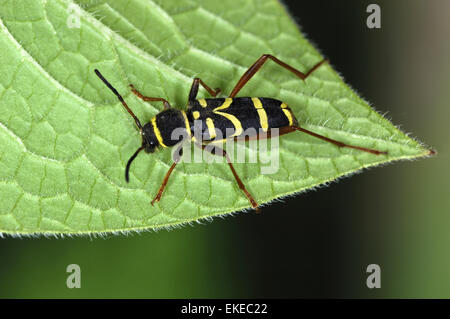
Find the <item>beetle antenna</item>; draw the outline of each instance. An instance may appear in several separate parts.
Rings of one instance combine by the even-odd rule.
[[[99,71],[100,70],[95,69],[95,72],[96,74],[112,92],[116,95],[119,100],[123,105],[128,112],[134,119],[139,129],[142,130],[142,126],[139,120],[131,110],[126,103],[123,98],[118,92],[103,76]]]
[[[129,172],[130,166],[133,160],[136,158],[140,151],[141,151],[146,147],[143,145],[131,156],[127,163],[125,172],[125,176],[126,182],[129,182]]]

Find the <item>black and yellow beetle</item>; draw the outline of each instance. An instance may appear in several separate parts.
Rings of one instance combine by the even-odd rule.
[[[213,90],[198,78],[194,78],[189,95],[187,111],[172,108],[166,99],[144,96],[131,85],[130,86],[133,93],[144,101],[154,101],[163,102],[164,109],[143,126],[114,87],[106,80],[98,70],[94,72],[116,96],[134,119],[142,137],[142,145],[131,157],[127,163],[125,173],[126,181],[129,182],[129,167],[140,151],[144,150],[148,153],[152,152],[158,147],[171,147],[181,143],[183,136],[173,140],[172,133],[175,129],[184,129],[187,136],[193,139],[196,135],[194,121],[201,121],[201,136],[204,136],[202,143],[193,142],[198,146],[213,153],[225,157],[232,172],[239,186],[250,202],[253,208],[257,209],[258,205],[237,174],[225,150],[217,146],[210,150],[204,146],[211,142],[216,142],[216,128],[225,133],[221,137],[238,139],[244,131],[250,128],[254,128],[256,132],[262,130],[266,132],[265,137],[270,137],[270,129],[279,129],[279,135],[300,131],[334,144],[339,147],[348,147],[378,155],[386,152],[346,144],[326,137],[300,127],[293,113],[286,103],[272,98],[254,97],[234,97],[268,59],[272,60],[304,80],[315,70],[321,66],[326,60],[319,62],[306,73],[299,71],[273,56],[265,53],[244,73],[227,98],[215,98],[221,89]],[[152,205],[160,199],[171,174],[181,157],[181,144],[174,154],[174,162],[166,174],[157,194],[151,203]],[[199,85],[203,86],[213,97],[208,99],[197,99]],[[244,136],[249,139],[253,136]],[[254,138],[260,138],[257,134]]]

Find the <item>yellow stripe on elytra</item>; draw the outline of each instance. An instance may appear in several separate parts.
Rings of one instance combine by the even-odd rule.
[[[256,110],[257,110],[260,121],[260,125],[264,132],[268,130],[268,121],[267,114],[259,98],[253,96],[252,101]]]
[[[155,117],[151,119],[151,124],[152,124],[155,135],[160,145],[164,147],[168,147],[163,143],[163,141],[159,128],[157,126],[156,121],[156,117]]]
[[[216,136],[215,126],[212,119],[211,118],[207,118],[206,120],[206,124],[208,129],[210,139],[214,139]]]
[[[190,126],[186,113],[183,110],[182,112],[185,122],[186,130],[190,137],[191,135],[192,137],[192,134]]]
[[[195,110],[192,114],[195,120],[197,120],[200,116],[200,112],[196,111]]]
[[[286,103],[285,102],[281,102],[283,103],[279,106],[283,109],[284,109],[288,107]]]
[[[231,136],[237,136],[242,134],[243,130],[241,123],[235,116],[224,112],[220,112],[217,110],[222,110],[228,108],[234,100],[231,98],[226,98],[223,104],[213,110],[214,113],[222,116],[226,118],[230,121],[231,121],[235,129],[235,133]]]
[[[285,108],[282,108],[282,110],[287,118],[288,118],[289,122],[289,126],[292,126],[293,124],[293,118],[292,114],[290,110]]]
[[[204,108],[207,107],[207,103],[205,99],[198,99],[199,104]]]
[[[228,108],[231,104],[233,102],[233,98],[225,98],[225,99],[224,103],[220,106],[216,108],[213,110],[214,112],[218,110],[222,110]]]
[[[233,125],[235,129],[235,133],[232,135],[230,136],[238,136],[242,134],[243,133],[243,129],[241,124],[239,120],[233,115],[227,113],[221,112],[214,112],[217,114],[223,116],[232,122]]]

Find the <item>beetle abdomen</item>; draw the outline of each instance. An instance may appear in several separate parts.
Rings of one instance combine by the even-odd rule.
[[[242,135],[254,130],[256,132],[270,130],[268,129],[297,125],[297,120],[288,106],[284,102],[271,98],[243,97],[237,98],[219,98],[201,99],[193,101],[189,107],[187,114],[193,134],[201,127],[203,136],[203,140],[213,140]],[[196,127],[194,122],[199,120]]]

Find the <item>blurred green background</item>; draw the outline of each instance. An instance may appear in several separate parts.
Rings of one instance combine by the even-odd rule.
[[[97,298],[154,298],[289,297],[404,297],[411,298],[450,297],[450,190],[449,155],[450,133],[447,123],[450,117],[450,2],[446,0],[346,1],[321,0],[311,1],[291,1],[283,2],[311,41],[330,59],[332,64],[359,93],[403,129],[438,150],[438,157],[408,162],[400,162],[369,170],[320,189],[265,207],[262,214],[239,214],[170,231],[148,232],[139,235],[56,239],[8,238],[0,239],[0,298],[67,298],[74,297]],[[382,28],[378,30],[366,28],[366,6],[371,3],[380,4],[382,12]],[[73,263],[80,264],[82,273],[82,289],[67,289],[66,284],[66,266]],[[370,290],[366,286],[366,266],[373,263],[381,265],[381,289]]]

